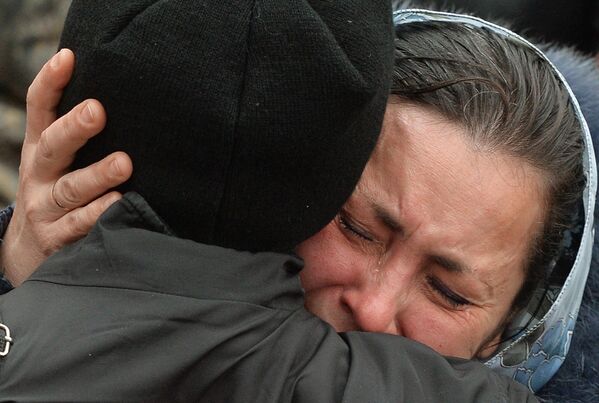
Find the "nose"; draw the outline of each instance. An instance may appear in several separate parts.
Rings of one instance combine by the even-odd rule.
[[[403,335],[401,324],[401,318],[403,309],[405,305],[409,304],[408,298],[409,290],[404,288],[403,285],[394,280],[391,284],[383,279],[372,279],[357,287],[346,288],[341,296],[341,301],[349,310],[358,329],[362,331],[394,334],[399,335]],[[409,282],[404,277],[403,282]]]

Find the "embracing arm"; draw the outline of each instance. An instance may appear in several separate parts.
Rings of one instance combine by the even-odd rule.
[[[297,275],[302,265],[298,258],[272,253],[251,254],[182,240],[169,235],[164,225],[139,195],[129,193],[103,215],[88,237],[73,247],[64,249],[50,259],[23,286],[0,298],[0,318],[16,337],[9,354],[1,361],[0,394],[7,400],[81,401],[83,395],[89,400],[113,401],[286,402],[306,403],[321,402],[367,403],[398,402],[536,402],[534,396],[524,387],[476,362],[443,357],[426,346],[400,336],[360,332],[341,334],[303,308],[303,295]]]
[[[71,76],[74,65],[74,54],[65,48],[46,63],[29,88],[27,99],[27,116],[26,135],[22,150],[19,172],[19,184],[14,212],[4,235],[0,251],[0,258],[5,278],[15,286],[19,285],[53,252],[87,234],[99,216],[115,201],[121,197],[120,193],[106,191],[128,180],[132,171],[132,163],[125,153],[113,153],[94,165],[78,171],[67,173],[75,152],[89,139],[100,132],[105,125],[106,117],[103,107],[97,100],[87,100],[56,121],[56,107]]]

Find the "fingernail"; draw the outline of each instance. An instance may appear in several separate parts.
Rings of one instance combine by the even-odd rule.
[[[89,123],[93,122],[95,113],[95,108],[91,102],[88,102],[81,112],[81,118],[84,123]]]
[[[63,50],[61,50],[53,56],[50,62],[50,64],[53,69],[57,69],[60,65],[63,52]]]

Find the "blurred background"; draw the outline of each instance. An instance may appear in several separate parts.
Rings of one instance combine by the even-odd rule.
[[[0,207],[14,200],[20,151],[25,131],[25,103],[27,88],[41,67],[50,56],[56,52],[58,41],[70,2],[70,0],[0,0]]]
[[[71,0],[0,0],[0,208],[14,200],[16,188],[20,148],[25,129],[25,101],[27,88],[44,62],[56,51],[63,22]],[[530,38],[539,41],[554,42],[574,47],[587,54],[594,55],[599,51],[599,0],[428,0],[412,2],[416,4],[431,4],[451,10],[464,10],[484,18],[490,18],[508,23],[512,28]]]

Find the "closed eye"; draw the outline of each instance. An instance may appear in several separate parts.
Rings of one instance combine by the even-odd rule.
[[[466,299],[457,294],[448,287],[442,282],[438,279],[432,276],[427,276],[426,278],[427,282],[432,289],[436,293],[444,299],[452,308],[457,309],[466,305],[472,304]]]
[[[343,230],[351,236],[358,238],[365,241],[371,242],[375,242],[372,236],[371,236],[364,230],[359,227],[354,223],[352,221],[347,215],[343,213],[339,213],[338,218],[339,223]]]

